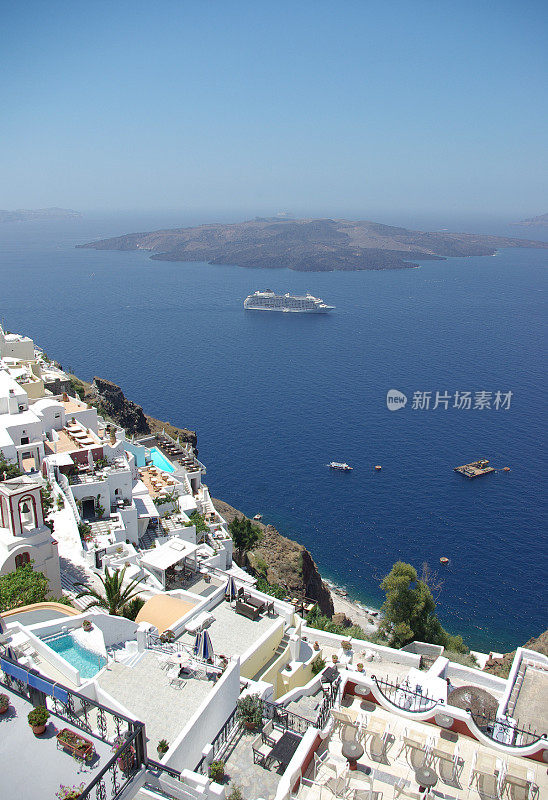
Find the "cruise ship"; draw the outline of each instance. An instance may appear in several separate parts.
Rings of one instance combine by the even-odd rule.
[[[245,299],[244,304],[244,308],[248,310],[275,311],[299,313],[324,313],[332,310],[335,306],[330,306],[324,303],[321,299],[314,296],[308,292],[301,296],[291,294],[277,295],[272,290],[268,289],[263,291],[256,291]]]

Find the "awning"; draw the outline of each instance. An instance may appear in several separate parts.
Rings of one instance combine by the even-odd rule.
[[[4,659],[0,659],[0,669],[7,675],[19,680],[43,693],[54,697],[64,704],[68,703],[68,693],[64,688],[26,670],[19,666]]]

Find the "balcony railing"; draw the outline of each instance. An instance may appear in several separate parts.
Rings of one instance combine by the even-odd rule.
[[[196,767],[195,771],[203,775],[207,775],[209,764],[211,760],[216,760],[218,756],[225,747],[232,739],[233,735],[241,725],[237,715],[237,710],[235,708],[211,742],[212,751],[210,760],[206,761],[203,756]]]
[[[421,691],[418,687],[412,688],[407,686],[404,682],[396,683],[386,679],[380,679],[371,674],[371,678],[375,683],[380,693],[388,703],[400,710],[413,713],[424,713],[432,710],[439,704],[443,704],[444,700],[430,697],[427,692]]]
[[[531,746],[544,739],[548,741],[548,733],[539,734],[529,726],[525,727],[520,727],[518,721],[507,717],[499,716],[495,714],[489,714],[474,712],[467,709],[471,715],[474,722],[484,735],[496,742],[510,747],[521,748]]]

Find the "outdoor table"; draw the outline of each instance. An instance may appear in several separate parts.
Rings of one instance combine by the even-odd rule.
[[[302,737],[292,732],[286,731],[274,745],[270,753],[267,758],[267,761],[276,761],[285,767],[287,766],[299,745],[301,741]]]
[[[264,608],[265,604],[264,600],[257,599],[249,595],[244,596],[244,602],[248,605],[254,607],[260,611]]]
[[[435,786],[438,780],[438,776],[434,769],[428,766],[423,766],[415,769],[415,777],[419,786],[419,791],[422,792],[426,791]]]
[[[323,672],[321,678],[321,683],[328,683],[332,684],[338,676],[338,671],[336,667],[327,667]]]
[[[358,741],[354,740],[354,741],[344,741],[341,750],[343,756],[347,759],[349,770],[357,770],[357,761],[364,753],[364,748]]]
[[[285,766],[286,768],[298,747],[301,741],[301,737],[291,732],[286,731],[275,744],[267,757],[267,763],[271,761],[276,761],[281,765]]]

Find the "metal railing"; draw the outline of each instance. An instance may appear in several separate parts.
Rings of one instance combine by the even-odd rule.
[[[324,689],[324,699],[316,720],[315,725],[316,728],[321,729],[326,725],[329,718],[330,712],[336,701],[341,683],[341,677],[339,675],[328,688]]]
[[[439,704],[443,705],[444,701],[440,699],[433,698],[426,692],[421,691],[418,686],[414,688],[409,687],[403,682],[398,683],[385,679],[380,679],[371,674],[371,678],[375,683],[380,693],[388,703],[400,710],[412,713],[424,713],[432,710]]]
[[[485,736],[498,743],[503,744],[509,747],[522,748],[535,744],[543,739],[548,740],[548,733],[538,734],[530,725],[526,728],[519,725],[519,721],[505,716],[498,716],[494,713],[488,714],[481,712],[477,712],[467,709],[476,725]]]
[[[272,720],[274,724],[279,726],[286,730],[297,734],[302,737],[312,724],[309,720],[294,713],[282,706],[263,700],[263,721],[267,721]]]
[[[202,757],[196,766],[195,771],[203,775],[208,775],[209,764],[211,760],[215,760],[225,747],[231,741],[236,730],[241,727],[241,723],[237,715],[236,707],[211,742],[212,751],[210,760],[206,762],[205,757]]]
[[[68,699],[66,703],[51,695],[42,695],[42,704],[46,706],[51,713],[106,743],[111,744],[127,731],[132,732],[136,726],[140,724],[120,713],[115,712],[99,703],[75,691],[63,686]],[[0,683],[18,695],[31,702],[31,688],[24,681],[11,676],[0,670]],[[37,670],[30,669],[9,656],[4,648],[2,655],[3,659],[33,675],[41,677]]]
[[[80,795],[80,800],[117,800],[136,777],[147,766],[145,728],[142,723],[137,723],[136,729],[114,753],[107,763],[86,787]]]

